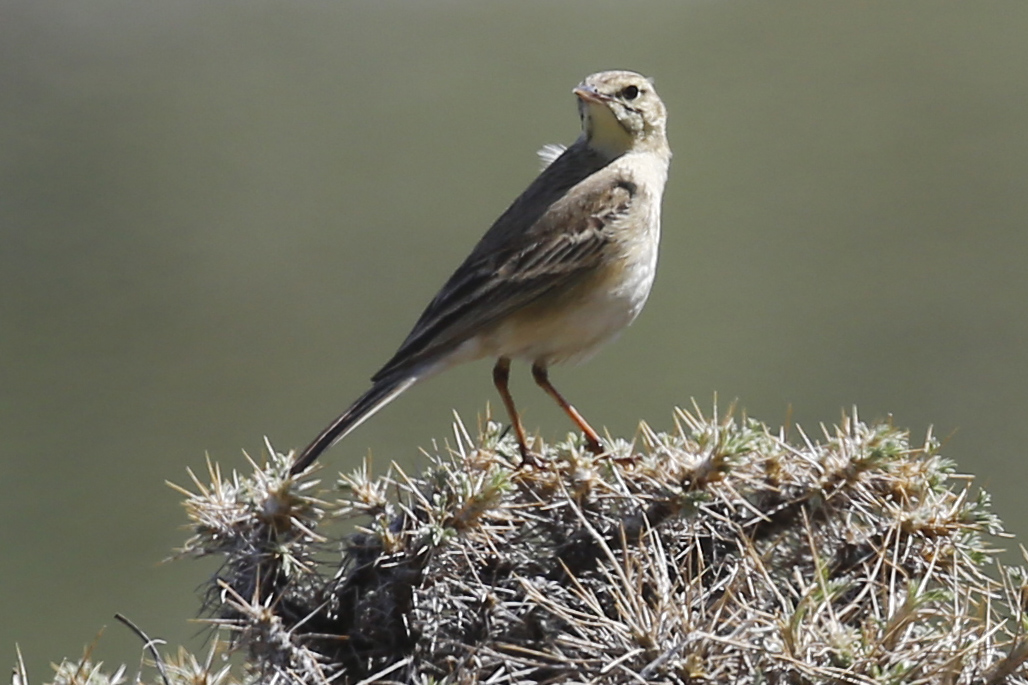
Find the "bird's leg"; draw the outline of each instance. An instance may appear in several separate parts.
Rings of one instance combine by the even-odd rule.
[[[588,449],[595,454],[600,456],[604,451],[599,436],[584,418],[557,390],[549,381],[547,368],[538,362],[532,365],[532,372],[535,382],[554,399],[567,414],[575,425],[584,433]]]
[[[505,357],[500,357],[493,369],[493,377],[494,383],[500,395],[509,416],[517,440],[522,461],[521,466],[528,464],[538,467],[539,465],[535,458],[528,450],[526,436],[523,426],[508,388],[511,359]]]

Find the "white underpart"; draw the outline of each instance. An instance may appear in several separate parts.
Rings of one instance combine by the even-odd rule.
[[[634,142],[632,137],[609,107],[602,102],[586,102],[585,113],[585,126],[589,136],[589,146],[593,149],[612,159],[620,157],[631,150]]]

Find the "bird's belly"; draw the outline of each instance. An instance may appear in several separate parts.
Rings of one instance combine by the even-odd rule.
[[[604,343],[614,338],[638,316],[647,298],[654,278],[656,257],[655,250],[653,255],[643,254],[634,260],[619,260],[609,267],[560,291],[551,292],[506,319],[490,330],[476,337],[475,345],[482,356],[517,358],[546,365],[562,362],[579,362],[589,357]]]

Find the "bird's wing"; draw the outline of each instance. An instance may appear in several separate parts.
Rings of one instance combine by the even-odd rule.
[[[455,272],[427,308],[395,355],[372,379],[378,379],[404,368],[437,358],[472,337],[484,328],[504,318],[552,290],[568,288],[595,271],[602,262],[602,254],[616,237],[617,220],[630,212],[636,191],[636,185],[616,174],[599,172],[588,177],[551,205],[538,220],[520,235],[493,246],[479,244],[468,259]]]

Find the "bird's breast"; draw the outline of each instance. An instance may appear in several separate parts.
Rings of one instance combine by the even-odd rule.
[[[474,346],[481,356],[516,358],[546,364],[583,361],[632,322],[643,308],[653,283],[656,269],[659,219],[647,228],[647,235],[624,241],[616,241],[612,247],[614,254],[600,267],[565,288],[556,289],[503,320],[493,328],[475,337]]]
[[[632,187],[632,196],[623,214],[613,217],[603,230],[609,235],[602,259],[594,268],[554,287],[535,300],[478,333],[461,346],[459,358],[508,357],[546,364],[583,361],[634,321],[644,306],[655,278],[660,232],[661,197],[667,172],[667,160],[653,155],[627,155],[608,166],[604,173]]]

